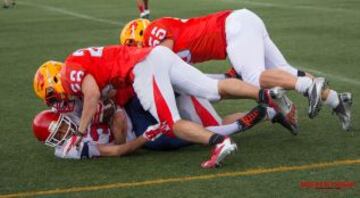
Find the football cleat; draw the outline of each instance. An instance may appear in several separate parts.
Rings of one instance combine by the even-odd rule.
[[[267,113],[267,107],[263,105],[258,105],[249,112],[244,116],[237,121],[241,127],[241,131],[243,131],[247,130],[251,128],[260,122],[266,117]]]
[[[144,10],[144,11],[140,13],[140,18],[147,19],[151,18],[150,17],[150,10]]]
[[[293,123],[290,120],[292,119],[288,119],[281,113],[277,113],[271,120],[272,123],[278,123],[280,124],[287,129],[294,135],[297,135],[298,133],[298,127],[296,123],[297,122]],[[295,108],[294,109],[296,112]]]
[[[348,92],[344,92],[346,93],[340,93],[338,94],[339,100],[339,105],[334,109],[333,110],[338,117],[342,125],[343,130],[348,131],[351,129],[351,114],[352,98],[352,94]]]
[[[325,89],[327,82],[325,78],[320,77],[314,79],[312,84],[308,89],[306,94],[308,98],[309,104],[308,114],[309,118],[314,119],[312,118],[316,117],[321,109],[322,104],[321,99],[321,94],[324,89]]]
[[[297,114],[297,110],[295,105],[286,95],[286,90],[285,90],[280,87],[274,87],[274,88],[266,90],[265,89],[262,97],[267,97],[267,104],[271,107],[276,111],[276,115],[275,116],[271,121],[274,123],[279,123],[287,129],[293,134],[295,135],[298,133]]]
[[[212,151],[211,156],[209,160],[203,162],[201,165],[202,168],[216,168],[221,166],[222,165],[222,161],[229,155],[237,150],[237,145],[234,143],[232,143],[230,138],[228,137],[227,137],[220,143],[215,145],[214,149]]]

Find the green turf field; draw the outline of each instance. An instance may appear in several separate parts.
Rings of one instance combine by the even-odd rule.
[[[332,87],[341,91],[351,91],[354,97],[353,114],[353,133],[343,132],[337,119],[328,108],[324,108],[319,116],[313,120],[309,120],[306,115],[307,101],[302,97],[290,92],[290,96],[298,105],[301,134],[295,137],[280,127],[265,123],[248,132],[234,137],[240,148],[238,152],[225,161],[224,167],[214,170],[202,170],[199,164],[208,157],[209,147],[195,146],[172,152],[158,152],[142,150],[128,157],[80,161],[60,160],[55,158],[52,150],[37,142],[31,132],[32,117],[38,112],[46,108],[34,95],[32,87],[33,75],[40,64],[49,59],[62,60],[75,49],[117,43],[119,32],[123,24],[139,15],[134,0],[18,0],[15,9],[0,9],[0,81],[1,89],[0,112],[0,197],[11,194],[15,196],[72,197],[360,197],[360,109],[358,105],[360,94],[360,1],[356,0],[226,0],[151,0],[150,4],[152,17],[171,16],[186,18],[226,9],[236,9],[245,7],[253,10],[263,18],[272,37],[291,64],[329,78]],[[356,186],[350,189],[332,190],[302,189],[298,184],[302,181],[349,181],[356,182]],[[253,101],[232,101],[218,103],[216,107],[222,116],[237,111],[245,110],[254,105]],[[209,62],[198,66],[205,72],[225,72],[227,62]]]

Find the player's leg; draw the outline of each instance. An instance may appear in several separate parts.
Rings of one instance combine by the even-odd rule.
[[[136,0],[137,6],[140,12],[140,18],[146,18],[148,19],[150,15],[150,10],[148,4],[148,0]]]
[[[266,104],[273,108],[284,115],[286,119],[282,120],[283,121],[293,125],[292,130],[296,130],[297,126],[293,118],[295,118],[288,113],[295,107],[292,104],[290,109],[287,104],[283,103],[285,95],[277,89],[267,90],[260,89],[252,85],[237,79],[233,79],[217,80],[210,78],[197,69],[186,63],[167,48],[160,46],[156,48],[159,52],[161,58],[162,57],[162,62],[166,62],[166,64],[171,65],[170,76],[171,82],[176,92],[204,98],[210,101],[215,101],[221,98],[244,98],[253,99],[260,103]]]
[[[163,47],[156,47],[151,52],[143,61],[135,65],[133,72],[135,76],[133,86],[136,93],[144,109],[149,111],[160,123],[166,122],[175,135],[180,138],[189,141],[209,145],[215,145],[215,151],[212,155],[210,161],[206,161],[204,168],[212,168],[217,166],[227,155],[236,150],[236,144],[231,143],[230,139],[221,135],[215,134],[207,130],[200,125],[189,121],[181,120],[176,104],[173,87],[170,73],[174,66],[172,57],[179,58],[167,48]],[[173,56],[168,58],[164,52],[166,53],[170,52]]]
[[[286,60],[278,48],[275,44],[271,39],[264,24],[264,32],[265,54],[265,66],[267,70],[262,73],[260,79],[260,83],[262,87],[269,87],[280,86],[287,89],[293,89],[305,95],[312,96],[310,91],[315,84],[316,81],[313,75],[306,73],[291,66]],[[342,123],[344,130],[349,130],[351,123],[350,124],[351,117],[351,105],[347,102],[342,102],[341,96],[334,90],[325,87],[321,93],[321,98],[322,102],[328,106],[336,112]],[[351,94],[345,94],[347,99],[343,99],[343,101],[351,101]]]
[[[171,51],[164,47],[155,47],[146,58],[145,60],[137,64],[133,70],[135,77],[133,87],[145,111],[149,111],[159,122],[167,122],[173,130],[176,136],[178,136],[183,139],[198,143],[208,144],[210,137],[214,134],[204,129],[201,125],[195,123],[181,120],[176,104],[173,88],[171,84],[170,74],[173,66],[171,58],[164,56],[163,51]]]
[[[3,7],[4,8],[9,8],[10,7],[10,3],[9,0],[4,0]]]
[[[311,81],[315,79],[313,75],[302,71],[295,68],[288,63],[278,48],[275,44],[271,39],[264,24],[264,32],[265,54],[265,66],[267,70],[262,73],[260,79],[260,83],[262,87],[268,87],[280,86],[287,89],[294,89],[303,94],[310,95],[310,93],[306,93],[306,90],[311,90]],[[338,94],[335,90],[329,88],[325,88],[321,94],[321,98],[322,102],[335,112],[338,116],[342,124],[343,130],[349,130],[351,126],[351,103],[352,97],[351,93],[342,93]]]
[[[251,12],[245,9],[235,11],[228,16],[225,23],[226,40],[227,46],[226,50],[231,63],[236,72],[241,75],[242,79],[247,82],[260,88],[259,79],[261,72],[265,70],[264,50],[264,43],[263,39],[261,21],[255,17],[252,16]]]
[[[136,2],[138,9],[140,13],[144,12],[145,8],[144,1],[142,0],[136,0]]]
[[[287,89],[294,89],[303,94],[308,94],[309,102],[309,115],[312,119],[319,112],[321,105],[321,92],[325,86],[325,80],[321,78],[313,80],[307,77],[296,78],[296,77],[287,72],[277,69],[265,71],[266,66],[265,64],[266,60],[269,65],[273,62],[277,61],[290,71],[289,72],[295,73],[294,69],[287,65],[285,60],[278,49],[274,46],[274,52],[269,50],[268,37],[264,23],[257,15],[250,11],[245,9],[235,11],[227,17],[226,24],[227,52],[232,63],[236,71],[239,72],[245,81],[253,80],[251,83],[258,86],[267,87],[281,86]],[[273,59],[270,58],[266,59],[266,55],[269,51],[278,56]],[[252,79],[246,76],[253,75]]]
[[[176,98],[176,100],[178,108],[180,114],[183,119],[190,120],[201,125],[205,127],[210,126],[216,126],[221,124],[222,120],[214,108],[208,100],[201,98],[193,96],[191,96],[183,94],[179,94]]]
[[[214,80],[208,77],[197,69],[191,66],[182,60],[166,47],[159,46],[155,48],[158,53],[158,58],[160,58],[162,63],[166,65],[170,65],[171,68],[169,72],[171,82],[176,92],[204,98],[210,101],[215,101],[221,98],[244,98],[253,99],[260,103],[267,104],[271,106],[271,107],[282,106],[281,104],[276,105],[277,101],[273,98],[282,97],[284,92],[281,92],[279,89],[265,90],[260,89],[252,85],[237,79]]]

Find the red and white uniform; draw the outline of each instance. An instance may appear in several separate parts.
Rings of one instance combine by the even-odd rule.
[[[183,19],[166,17],[155,20],[148,26],[144,34],[144,44],[147,46],[155,46],[165,39],[172,39],[174,42],[173,51],[183,58],[186,62],[195,63],[216,59],[225,59],[226,57],[225,21],[227,16],[232,12],[228,10],[212,14],[206,16],[187,19]]]
[[[107,124],[92,124],[86,131],[86,133],[83,139],[81,140],[80,147],[82,147],[85,142],[90,142],[88,143],[93,145],[88,148],[93,150],[93,146],[94,146],[98,143],[99,144],[112,144],[113,142],[113,137],[109,127]],[[77,147],[73,146],[72,146],[74,139],[70,138],[60,145],[56,146],[55,149],[55,153],[54,153],[56,157],[70,159],[79,159],[81,158],[81,154],[82,148],[78,149]],[[74,117],[71,117],[72,120],[75,121]],[[98,157],[96,156],[91,156],[94,157]]]
[[[87,74],[91,74],[95,79],[100,90],[102,90],[107,85],[111,85],[119,91],[123,91],[127,94],[122,95],[131,97],[131,86],[133,79],[132,70],[135,65],[146,57],[151,50],[151,48],[146,48],[142,49],[131,47],[119,46],[115,46],[99,47],[93,47],[77,50],[66,58],[65,65],[61,71],[61,80],[66,93],[73,95],[81,96],[81,84],[84,78]],[[123,101],[123,103],[127,101],[126,97]]]
[[[193,96],[183,95],[181,95],[176,97],[176,101],[179,111],[181,118],[192,121],[201,125],[205,127],[212,126],[218,126],[222,124],[222,120],[210,102],[206,99]]]
[[[110,120],[104,120],[100,115],[104,113],[105,110],[102,103],[99,103],[96,114],[94,116],[90,126],[86,129],[86,133],[84,137],[81,141],[80,147],[82,147],[85,142],[88,142],[89,144],[90,153],[94,154],[96,144],[113,144],[114,138],[110,130],[109,123]],[[83,150],[76,147],[71,146],[73,139],[71,138],[64,141],[65,142],[55,147],[55,156],[60,158],[75,159],[81,159],[81,151]],[[71,112],[64,113],[62,114],[68,117],[77,125],[79,124],[83,104],[81,100],[75,99],[75,109]],[[128,133],[126,140],[128,141],[134,139],[135,135],[132,133]],[[132,130],[131,122],[127,121],[127,126]],[[118,108],[117,111],[124,111],[120,108]],[[98,155],[94,155],[93,157],[98,157]]]
[[[170,127],[181,118],[175,99],[174,92],[186,95],[194,96],[206,99],[206,100],[215,101],[221,99],[218,90],[218,80],[212,79],[208,77],[197,69],[189,65],[183,61],[166,47],[158,46],[152,50],[145,60],[137,64],[134,69],[133,72],[135,76],[133,86],[136,93],[144,110],[148,111],[160,122],[166,121]]]
[[[259,86],[259,78],[261,73],[266,69],[277,67],[297,76],[297,70],[289,65],[279,50],[270,38],[263,22],[256,14],[246,9],[231,11],[223,11],[205,16],[186,19],[171,18],[167,17],[154,20],[147,28],[144,34],[144,44],[147,46],[155,46],[167,39],[174,40],[173,51],[186,61],[192,63],[196,63],[209,60],[224,59],[228,56],[232,65],[243,80],[256,86]]]
[[[66,92],[72,95],[76,95],[81,96],[81,84],[83,79],[87,74],[91,74],[95,78],[100,90],[111,84],[117,91],[117,98],[123,97],[121,101],[126,102],[128,98],[132,97],[131,93],[136,93],[144,109],[148,111],[160,122],[167,122],[171,128],[173,123],[180,119],[180,115],[175,101],[174,91],[181,94],[191,95],[203,98],[211,101],[221,99],[218,90],[218,81],[208,77],[195,68],[187,64],[167,48],[163,47],[147,48],[142,49],[123,46],[109,46],[107,47],[89,48],[78,50],[68,57],[61,72],[63,85]],[[117,99],[117,103],[122,106],[118,99]]]

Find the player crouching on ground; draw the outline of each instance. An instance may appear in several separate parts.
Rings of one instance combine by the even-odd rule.
[[[57,83],[63,87],[62,92],[48,92],[51,86],[45,87],[45,100],[53,98],[57,101],[77,97],[83,100],[83,108],[77,133],[77,143],[80,142],[96,111],[97,105],[101,97],[101,90],[109,85],[116,89],[116,94],[122,96],[129,93],[122,91],[129,87],[134,88],[134,92],[138,97],[143,108],[151,113],[160,125],[167,124],[173,133],[165,134],[196,143],[215,146],[210,159],[202,163],[202,167],[209,168],[217,166],[222,160],[236,149],[236,144],[232,143],[230,138],[210,132],[198,124],[181,119],[175,101],[174,91],[207,99],[213,101],[223,98],[247,98],[256,100],[260,103],[267,104],[281,111],[281,107],[272,99],[282,95],[271,90],[263,90],[236,79],[216,80],[209,78],[198,70],[183,61],[168,48],[159,46],[154,48],[137,48],[122,46],[107,46],[105,47],[92,47],[77,50],[67,58],[59,73]]]

